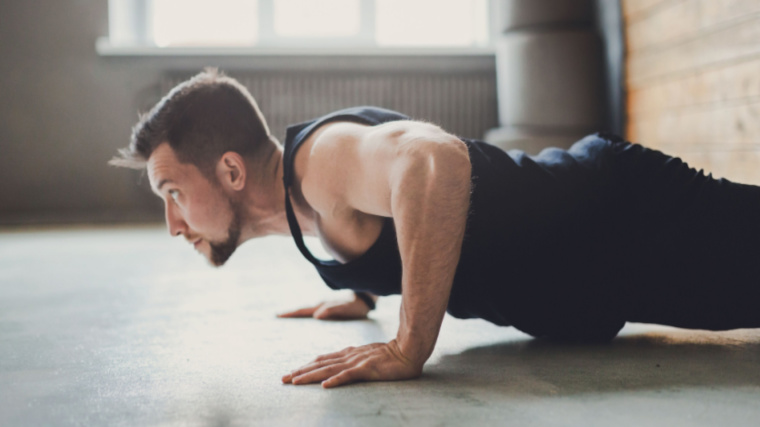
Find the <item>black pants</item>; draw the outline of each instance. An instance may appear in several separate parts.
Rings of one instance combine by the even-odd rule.
[[[636,145],[614,141],[613,150],[623,190],[629,199],[625,206],[630,206],[633,232],[631,236],[633,265],[629,263],[632,287],[626,297],[626,320],[657,323],[681,327],[720,330],[747,327],[760,327],[760,200],[760,187],[731,182],[725,179],[716,179],[692,168],[679,159]]]
[[[627,321],[653,323],[686,328],[717,330],[760,327],[760,187],[716,179],[690,167],[681,160],[610,135],[597,135],[580,141],[568,151],[583,153],[591,147],[603,147],[605,154],[600,168],[604,170],[609,197],[607,203],[614,206],[604,227],[611,239],[605,253],[600,253],[598,262],[590,262],[584,266],[590,285],[557,281],[554,299],[536,295],[527,298],[545,298],[540,313],[524,313],[514,323],[516,327],[535,336],[543,336],[576,341],[602,341],[612,339]]]

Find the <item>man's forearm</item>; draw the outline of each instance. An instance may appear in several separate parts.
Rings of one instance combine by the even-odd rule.
[[[470,199],[470,164],[466,146],[458,147],[452,143],[452,148],[435,150],[430,154],[410,163],[409,168],[392,193],[392,203],[403,267],[400,325],[397,340],[401,352],[414,363],[420,366],[428,359],[434,348],[448,302],[450,292],[461,251]]]

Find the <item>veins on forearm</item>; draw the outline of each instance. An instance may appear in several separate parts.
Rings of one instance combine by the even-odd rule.
[[[430,159],[427,169],[417,168],[410,180],[406,181],[394,201],[394,207],[399,219],[399,243],[403,265],[401,318],[398,338],[401,349],[423,364],[433,350],[446,308],[463,240],[470,198],[469,159],[467,159],[467,168],[462,168],[461,163],[445,162],[445,158]]]

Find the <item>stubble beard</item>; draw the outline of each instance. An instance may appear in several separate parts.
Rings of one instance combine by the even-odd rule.
[[[230,207],[232,211],[233,217],[228,228],[228,235],[224,242],[217,243],[209,241],[210,249],[210,261],[213,266],[219,267],[225,264],[234,252],[238,246],[241,233],[242,214],[242,210],[240,205],[234,202],[230,201]]]

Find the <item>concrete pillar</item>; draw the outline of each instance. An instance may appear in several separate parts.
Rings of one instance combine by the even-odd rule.
[[[594,0],[496,0],[494,23],[498,31],[495,39],[499,115],[500,127],[487,132],[485,140],[504,149],[520,149],[533,154],[548,146],[567,147],[582,136],[599,129],[605,117],[604,102],[605,85],[602,41],[594,25]]]

